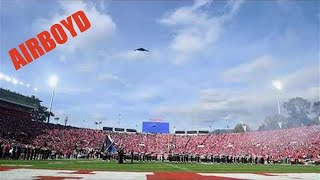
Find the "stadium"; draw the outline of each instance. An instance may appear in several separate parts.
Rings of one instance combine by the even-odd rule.
[[[36,179],[68,178],[83,178],[87,177],[109,179],[102,174],[96,173],[101,171],[140,172],[149,172],[128,175],[116,174],[111,179],[131,178],[136,179],[142,178],[153,179],[239,179],[242,175],[233,175],[227,173],[253,173],[256,175],[248,178],[261,179],[272,179],[276,177],[315,179],[320,176],[311,173],[319,172],[320,134],[320,125],[314,125],[285,129],[251,132],[238,132],[179,131],[169,134],[169,123],[155,121],[143,122],[143,131],[139,132],[135,129],[105,127],[101,130],[74,127],[70,126],[52,124],[37,121],[41,101],[35,97],[29,97],[0,88],[1,102],[1,119],[0,160],[2,177],[9,178],[23,178],[29,175]],[[37,176],[42,171],[28,170],[29,169],[53,169],[78,170],[76,171],[60,171],[54,176]],[[24,170],[23,176],[10,175],[21,168]],[[77,176],[60,176],[59,173],[71,174]],[[302,176],[297,174],[284,174],[287,173],[310,173]]]
[[[72,1],[42,2],[35,0],[29,2],[2,0],[0,6],[0,180],[67,180],[71,179],[144,180],[269,180],[277,179],[286,180],[296,179],[320,180],[320,118],[319,23],[319,1],[266,2],[197,0],[191,1]]]

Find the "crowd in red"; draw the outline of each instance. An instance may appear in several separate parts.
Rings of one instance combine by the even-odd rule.
[[[124,146],[125,149],[132,149],[136,152],[161,153],[187,154],[192,155],[211,155],[248,156],[267,156],[273,159],[293,158],[297,159],[310,158],[317,159],[320,154],[320,126],[311,126],[309,127],[304,127],[289,129],[257,132],[237,133],[220,134],[198,135],[171,135],[160,134],[154,135],[132,134],[117,134],[112,136],[118,146]]]
[[[320,152],[320,126],[313,126],[279,130],[269,131],[238,133],[208,134],[202,135],[190,135],[156,134],[126,133],[105,132],[101,130],[67,127],[39,122],[13,117],[8,114],[12,113],[5,110],[0,110],[0,145],[2,154],[9,149],[17,145],[21,147],[43,148],[58,152],[65,157],[73,157],[78,150],[99,151],[105,139],[106,135],[110,135],[114,142],[116,148],[123,148],[128,152],[163,155],[166,157],[170,154],[184,154],[202,156],[214,155],[243,156],[259,156],[268,157],[274,160],[288,158],[303,159],[305,158],[318,159]]]

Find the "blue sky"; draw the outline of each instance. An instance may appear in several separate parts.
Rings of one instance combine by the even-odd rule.
[[[0,53],[0,72],[21,81],[24,85],[15,85],[2,79],[0,86],[28,95],[34,94],[42,100],[44,105],[49,105],[51,90],[47,82],[50,75],[55,74],[59,77],[53,109],[56,114],[68,114],[71,125],[95,128],[94,121],[103,120],[103,126],[117,126],[140,129],[142,122],[154,117],[159,117],[180,129],[190,130],[195,129],[224,128],[240,122],[246,122],[255,127],[261,124],[265,117],[277,113],[276,92],[272,86],[272,81],[279,80],[283,83],[280,100],[284,101],[289,98],[299,96],[312,101],[319,99],[319,23],[320,16],[319,1],[206,1],[87,1],[42,1],[2,0],[0,6],[0,32],[1,36]],[[19,70],[15,70],[7,52],[54,24],[79,10],[83,10],[87,15],[92,25],[90,29],[74,38],[68,33],[69,41],[60,46]],[[132,50],[139,47],[150,49],[150,53],[140,53]],[[118,125],[118,113],[122,114]]]

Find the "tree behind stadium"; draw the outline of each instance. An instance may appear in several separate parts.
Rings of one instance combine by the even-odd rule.
[[[247,124],[240,123],[236,125],[233,131],[234,133],[249,132],[250,130],[250,126],[249,128],[248,124]],[[244,126],[246,126],[246,130],[245,131]]]
[[[33,120],[35,121],[46,122],[50,113],[49,114],[48,108],[43,106],[39,106],[38,110],[37,110],[32,113],[33,115]],[[52,114],[51,112],[51,116],[54,116],[53,112]]]
[[[283,105],[283,106],[286,110],[288,113],[288,125],[287,123],[288,128],[295,127],[305,126],[309,126],[312,125],[312,121],[311,120],[308,116],[310,114],[311,102],[300,97],[295,97],[297,98],[290,98],[288,102],[284,102]]]

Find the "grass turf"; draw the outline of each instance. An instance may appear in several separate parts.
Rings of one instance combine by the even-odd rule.
[[[239,164],[211,164],[189,163],[184,164],[160,162],[134,162],[132,165],[129,161],[123,164],[118,164],[114,161],[109,162],[98,160],[42,160],[38,161],[16,160],[0,160],[0,166],[16,166],[20,168],[50,169],[77,170],[94,170],[117,171],[147,172],[171,172],[175,171],[186,172],[205,172],[209,173],[218,172],[253,173],[264,173],[268,172],[279,173],[303,173],[320,172],[320,166],[289,165],[261,165]]]

